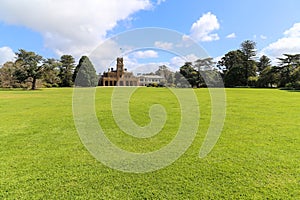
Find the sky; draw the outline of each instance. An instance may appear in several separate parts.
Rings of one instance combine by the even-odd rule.
[[[300,0],[294,0],[199,0],[108,0],[0,0],[0,66],[7,61],[13,60],[18,49],[33,51],[47,58],[55,58],[59,59],[61,55],[72,54],[77,62],[82,55],[89,55],[105,42],[110,44],[102,54],[111,54],[116,57],[122,54],[127,69],[136,71],[142,66],[152,70],[159,65],[165,64],[175,70],[185,61],[193,61],[200,57],[195,53],[191,52],[185,55],[178,55],[176,49],[177,45],[168,39],[153,41],[152,48],[126,49],[126,43],[118,44],[112,39],[129,31],[149,27],[156,27],[178,32],[184,42],[187,37],[205,50],[208,56],[218,60],[228,52],[240,48],[240,44],[246,40],[254,40],[257,44],[257,56],[268,55],[276,64],[276,58],[281,57],[283,53],[300,53]],[[98,63],[96,60],[94,64],[99,73],[113,63]],[[157,33],[149,37],[158,38]]]

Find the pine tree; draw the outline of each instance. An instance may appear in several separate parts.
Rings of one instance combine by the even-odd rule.
[[[96,71],[93,65],[87,56],[82,56],[79,62],[79,63],[75,69],[73,76],[73,79],[75,83],[75,86],[86,87],[93,87],[97,86],[98,81],[98,77],[97,76]]]

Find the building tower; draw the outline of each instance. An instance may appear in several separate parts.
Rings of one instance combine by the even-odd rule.
[[[124,73],[124,69],[123,58],[121,57],[122,58],[117,58],[117,75],[118,79],[122,77]]]

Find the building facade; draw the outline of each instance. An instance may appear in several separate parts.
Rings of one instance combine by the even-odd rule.
[[[138,75],[139,81],[139,85],[142,86],[148,86],[150,84],[159,84],[165,82],[165,81],[164,77],[163,77],[156,75],[140,75],[139,77]]]
[[[109,68],[108,71],[103,73],[100,78],[99,81],[98,85],[101,86],[139,86],[139,80],[137,77],[136,78],[132,72],[127,72],[127,70],[128,69],[124,68],[123,58],[117,58],[117,60],[116,69],[113,68]]]

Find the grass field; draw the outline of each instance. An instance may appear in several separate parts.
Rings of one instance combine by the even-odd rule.
[[[0,199],[300,199],[300,92],[293,92],[277,90],[253,89],[227,89],[227,113],[223,131],[218,143],[207,157],[200,159],[198,155],[210,121],[210,100],[208,90],[204,89],[195,90],[199,100],[201,117],[198,133],[192,145],[181,158],[168,167],[154,172],[142,174],[124,173],[109,168],[94,159],[82,144],[76,131],[72,115],[72,89],[46,89],[35,91],[0,91]],[[110,107],[112,88],[98,88],[96,96],[97,114],[100,124],[111,141],[126,150],[136,152],[146,152],[158,149],[170,142],[178,129],[178,121],[180,117],[179,106],[173,95],[166,88],[141,88],[132,96],[130,106],[133,120],[140,125],[145,125],[150,122],[148,115],[149,106],[154,103],[161,103],[169,114],[167,122],[161,133],[151,139],[135,139],[122,133],[114,123]]]

